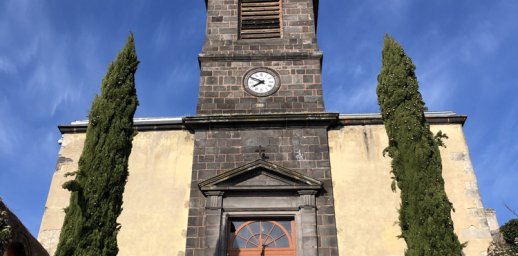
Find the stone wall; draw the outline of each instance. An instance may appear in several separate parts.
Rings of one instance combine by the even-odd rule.
[[[325,112],[322,90],[321,77],[321,64],[319,59],[305,59],[301,60],[267,61],[263,60],[253,61],[235,61],[201,62],[201,69],[199,97],[197,108],[197,115],[223,114],[228,113],[236,114],[243,113],[271,113],[294,112]],[[279,73],[281,80],[281,88],[272,95],[265,97],[252,96],[245,91],[242,84],[245,73],[255,67],[269,67]]]
[[[202,181],[240,166],[257,159],[260,155],[256,151],[260,146],[265,149],[266,160],[324,182],[324,191],[316,198],[317,212],[318,241],[319,255],[337,255],[333,196],[333,187],[331,183],[331,171],[329,165],[328,143],[326,126],[316,127],[289,127],[261,128],[259,124],[251,124],[247,129],[245,124],[232,126],[215,128],[208,126],[204,129],[197,129],[194,138],[195,145],[194,150],[191,194],[187,237],[187,250],[186,255],[202,255],[205,247],[206,226],[204,226],[206,215],[205,198],[200,191],[197,184]]]
[[[238,24],[239,26],[238,12],[239,0],[208,0],[207,9],[207,23],[206,38],[203,50],[203,54],[214,53],[222,54],[227,53],[237,54],[253,52],[255,53],[295,51],[307,50],[312,51],[318,50],[318,46],[315,31],[315,21],[313,5],[314,0],[282,0],[282,26],[281,39],[238,40]]]

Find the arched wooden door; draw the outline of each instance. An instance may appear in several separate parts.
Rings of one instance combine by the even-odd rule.
[[[255,220],[249,221],[233,220],[229,226],[229,240],[227,250],[229,256],[289,256],[296,255],[295,250],[295,239],[293,235],[295,227],[293,220]]]

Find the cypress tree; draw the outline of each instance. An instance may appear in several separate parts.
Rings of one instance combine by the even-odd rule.
[[[393,192],[398,187],[401,193],[401,203],[399,211],[399,225],[402,231],[400,238],[404,238],[407,244],[406,256],[422,255],[433,256],[445,256],[452,255],[459,256],[465,245],[460,243],[454,229],[451,214],[453,207],[446,194],[442,174],[442,162],[438,146],[444,146],[442,139],[447,136],[439,131],[435,136],[430,130],[430,126],[424,117],[425,104],[418,90],[419,86],[411,59],[406,55],[401,45],[395,41],[391,36],[385,35],[382,53],[382,67],[378,77],[377,94],[382,117],[389,140],[389,146],[382,152],[392,157],[391,172],[394,176],[392,187]]]
[[[116,238],[120,226],[116,221],[121,212],[122,197],[128,174],[128,160],[132,147],[132,141],[136,133],[133,128],[133,119],[138,103],[135,86],[134,76],[139,63],[135,50],[134,35],[130,32],[126,43],[121,52],[118,53],[116,59],[108,65],[108,70],[102,81],[100,96],[96,95],[94,99],[88,116],[89,120],[83,151],[78,163],[79,167],[77,172],[69,174],[75,175],[75,179],[65,183],[62,187],[71,191],[70,205],[64,210],[66,214],[56,253],[57,256],[89,255],[117,255],[118,249]]]

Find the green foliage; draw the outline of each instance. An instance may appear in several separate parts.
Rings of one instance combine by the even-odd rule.
[[[7,222],[7,212],[5,211],[1,211],[0,214],[0,252],[1,252],[10,244],[12,240],[11,227]],[[0,201],[2,201],[1,197]]]
[[[503,236],[506,243],[511,247],[514,252],[518,252],[518,245],[514,243],[516,238],[517,240],[518,236],[518,219],[512,219],[500,227],[500,230]]]
[[[405,255],[410,256],[418,255],[459,256],[465,244],[460,244],[454,230],[451,218],[452,205],[449,201],[444,189],[444,181],[442,175],[442,162],[438,146],[444,145],[442,139],[448,138],[441,132],[436,135],[432,134],[424,115],[426,108],[421,95],[418,90],[419,86],[411,59],[404,53],[403,49],[393,38],[386,35],[384,39],[384,47],[382,53],[382,67],[378,79],[377,93],[382,117],[389,140],[389,146],[382,152],[392,158],[391,172],[394,176],[393,191],[398,187],[401,191],[401,205],[399,211],[399,222],[402,232],[400,237],[405,239],[408,248]]]
[[[110,63],[106,74],[102,81],[100,96],[95,95],[89,115],[89,122],[82,154],[78,163],[79,167],[75,180],[66,183],[62,186],[71,191],[70,205],[66,210],[66,214],[57,250],[55,255],[60,256],[83,255],[117,255],[118,251],[116,236],[120,226],[116,221],[122,210],[122,197],[128,174],[128,159],[131,152],[133,138],[136,133],[133,128],[133,117],[138,104],[134,76],[139,62],[136,55],[133,34],[130,34],[124,48],[118,54],[114,62]]]
[[[80,184],[75,180],[71,180],[66,182],[61,186],[65,189],[69,190],[71,192],[80,191],[82,188]]]

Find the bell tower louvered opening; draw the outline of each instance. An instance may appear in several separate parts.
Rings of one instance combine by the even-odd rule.
[[[279,38],[281,37],[281,0],[240,0],[240,39],[256,39]]]

